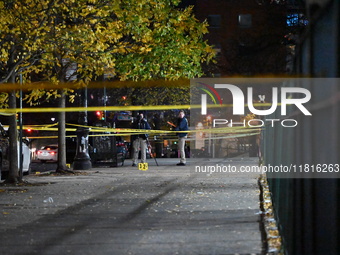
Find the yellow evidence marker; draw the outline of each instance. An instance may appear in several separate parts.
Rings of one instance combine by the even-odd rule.
[[[142,171],[144,171],[148,170],[148,163],[138,163],[138,169]]]

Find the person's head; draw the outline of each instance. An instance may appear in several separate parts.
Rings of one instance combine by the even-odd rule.
[[[178,117],[180,118],[184,118],[185,114],[183,110],[182,109],[179,113]]]
[[[143,120],[144,116],[144,114],[142,113],[138,113],[136,119],[138,122]]]

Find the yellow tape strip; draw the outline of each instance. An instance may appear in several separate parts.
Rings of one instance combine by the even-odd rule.
[[[204,140],[215,139],[224,139],[241,137],[245,137],[249,136],[258,135],[261,133],[259,132],[254,132],[252,133],[239,134],[237,133],[231,135],[214,137],[206,138],[208,137],[203,138]],[[37,137],[29,136],[25,138],[32,139],[56,139],[59,137],[57,136],[41,136]],[[178,140],[178,139],[177,135],[172,137],[167,137],[163,139],[168,140],[176,141]],[[104,136],[127,136],[131,134],[123,134],[125,135],[119,134],[109,134]],[[186,140],[191,141],[196,140],[196,138],[190,137]],[[70,138],[74,138],[77,136],[75,135],[67,136],[66,137]],[[103,136],[102,134],[100,135],[89,135],[90,137],[97,136]],[[152,140],[154,139],[149,139]]]
[[[6,113],[4,114],[11,113],[17,113],[21,112],[25,113],[42,112],[81,112],[88,111],[92,112],[97,111],[122,111],[153,110],[160,110],[183,109],[189,109],[193,107],[193,106],[189,105],[171,105],[169,106],[165,105],[161,105],[159,106],[110,106],[104,107],[104,106],[82,107],[77,107],[55,108],[25,108],[19,109],[21,108],[11,109],[1,109],[1,114]],[[196,107],[201,107],[199,106],[195,106]]]
[[[82,112],[86,111],[90,112],[99,111],[138,111],[159,110],[163,110],[186,109],[197,109],[201,108],[201,105],[164,105],[142,106],[105,106],[107,107],[102,106],[82,107],[74,107],[56,108],[52,107],[46,108],[31,108],[1,109],[0,111],[0,115],[9,115],[18,113],[22,112],[23,113],[46,112]],[[210,104],[206,106],[209,108],[218,108],[233,107],[233,104],[214,105]],[[272,103],[255,103],[254,106],[272,106]],[[276,105],[281,106],[281,102]],[[247,106],[247,104],[244,105]]]
[[[136,81],[110,81],[90,82],[86,87],[89,88],[130,88],[128,87],[135,88],[139,88],[162,87],[172,87],[176,88],[177,87],[181,88],[190,86],[190,79],[181,78],[176,80],[158,80]],[[79,84],[75,82],[61,83],[55,84],[47,82],[35,82],[33,83],[26,83],[22,85],[18,83],[5,83],[1,84],[1,90],[4,91],[18,90],[23,89],[21,90],[44,89],[49,90],[64,89],[62,88],[69,89],[81,89],[85,87]]]
[[[102,133],[118,133],[118,135],[122,133],[126,133],[134,135],[141,134],[146,134],[144,133],[152,134],[185,133],[194,133],[198,132],[213,133],[237,133],[252,132],[255,130],[260,130],[260,127],[241,127],[243,126],[233,127],[212,128],[204,129],[199,129],[183,131],[163,130],[145,130],[141,131],[140,129],[118,128],[110,128],[104,127],[88,126],[76,124],[67,124],[66,125],[78,127],[87,128],[93,133],[97,132]],[[28,129],[42,131],[40,130],[49,131],[58,131],[58,127],[52,127],[57,124],[52,124],[48,125],[24,125],[22,129],[26,130]],[[66,128],[66,131],[76,131],[76,128]],[[123,134],[126,135],[128,134]]]
[[[160,79],[156,80],[134,81],[126,80],[128,81],[95,81],[89,82],[86,87],[89,88],[130,88],[139,88],[162,87],[174,87],[185,88],[190,86],[190,79],[185,78],[181,78],[176,80],[168,80]],[[22,85],[18,83],[5,83],[1,84],[1,90],[4,91],[21,90],[19,89],[25,90],[40,89],[53,90],[66,88],[71,89],[79,89],[84,88],[84,85],[76,82],[60,83],[56,84],[48,82],[34,82],[30,83],[26,83]],[[257,81],[256,83],[271,85],[272,82],[275,82],[279,79],[283,80],[284,79],[301,78],[292,76],[283,77],[282,75],[278,76],[255,76],[250,78]],[[235,76],[227,78],[233,79],[237,79],[238,82],[248,82],[249,78],[250,77]],[[310,78],[309,76],[304,78]]]

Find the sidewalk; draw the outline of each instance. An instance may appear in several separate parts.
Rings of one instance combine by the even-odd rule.
[[[24,178],[29,184],[22,186],[0,186],[0,248],[1,254],[158,254],[262,254],[262,244],[260,227],[258,175],[230,174],[198,174],[193,171],[195,165],[220,164],[237,166],[257,164],[256,159],[249,158],[231,160],[196,160],[183,167],[176,166],[177,159],[157,159],[160,166],[156,166],[154,159],[148,159],[149,168],[146,172],[130,166],[131,160],[126,161],[125,166],[116,168],[97,168],[74,175],[60,176],[31,175]]]

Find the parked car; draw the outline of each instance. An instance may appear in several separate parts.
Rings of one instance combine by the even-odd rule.
[[[43,146],[41,149],[36,152],[36,159],[42,161],[40,162],[52,161],[54,162],[58,160],[58,146],[57,144],[53,144],[51,145]]]
[[[10,158],[9,151],[9,137],[7,133],[7,132],[2,125],[1,123],[0,125],[0,173],[1,179],[5,179],[8,174],[9,168],[9,162]],[[22,152],[23,166],[22,170],[25,175],[29,174],[30,173],[31,153],[29,148],[27,144],[28,144],[28,140],[24,139],[23,138],[22,147]],[[18,157],[18,165],[20,165],[20,157]],[[18,140],[18,151],[20,148],[20,144]]]

